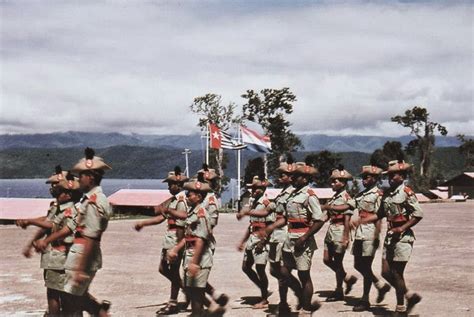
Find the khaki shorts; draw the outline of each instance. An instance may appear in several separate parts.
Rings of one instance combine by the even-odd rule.
[[[325,239],[324,246],[324,250],[330,252],[328,253],[333,253],[344,254],[346,250],[342,243],[334,241],[326,241]]]
[[[45,269],[44,272],[45,287],[56,290],[60,291],[64,291],[64,287],[65,279],[66,274],[64,270],[59,270]]]
[[[282,261],[282,256],[283,242],[270,242],[269,245],[268,261],[271,263],[277,263]]]
[[[262,265],[266,265],[268,258],[268,252],[267,247],[266,245],[262,252],[256,250],[256,248],[254,248],[250,250],[246,249],[244,252],[244,256],[243,261],[246,262],[251,261],[253,260],[255,264]]]
[[[397,243],[386,245],[384,245],[383,253],[382,258],[388,261],[401,262],[408,262],[409,259],[411,255],[413,247],[413,243],[407,242],[397,242]]]
[[[306,248],[304,251],[300,252],[297,251],[293,252],[289,252],[283,251],[282,254],[283,262],[286,267],[290,269],[295,269],[299,271],[307,271],[311,269],[312,262],[312,258],[314,253],[314,249],[310,248]]]
[[[85,273],[89,275],[88,276],[85,280],[80,283],[77,283],[73,281],[73,276],[75,272],[76,271],[66,270],[66,274],[64,286],[64,292],[74,295],[78,296],[82,296],[83,295],[87,292],[92,281],[95,276],[96,272],[91,272]]]
[[[189,270],[185,269],[184,280],[184,286],[187,287],[205,288],[208,281],[209,276],[210,272],[210,268],[204,268],[206,269],[201,268],[198,273],[195,277],[192,277],[188,275],[188,271]]]
[[[374,257],[377,249],[378,249],[378,243],[373,241],[374,240],[356,240],[353,242],[352,253],[355,256],[370,257]]]

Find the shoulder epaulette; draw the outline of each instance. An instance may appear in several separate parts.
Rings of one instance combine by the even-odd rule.
[[[216,201],[214,196],[210,196],[208,200],[209,204],[216,204]]]
[[[91,195],[89,198],[89,202],[94,203],[92,204],[96,204],[97,200],[97,195],[95,194]]]
[[[344,198],[347,200],[351,199],[351,195],[350,197],[349,193],[345,192]]]
[[[56,203],[56,201],[51,201],[50,203],[50,207],[54,206]]]
[[[181,195],[178,196],[178,201],[185,201],[185,197]]]
[[[206,212],[204,208],[200,208],[197,213],[197,215],[200,219],[201,218],[205,217]]]
[[[266,208],[270,203],[271,202],[267,199],[264,199],[262,203],[263,203]]]
[[[410,187],[406,186],[405,185],[404,191],[407,195],[411,196],[415,194],[414,192]]]
[[[307,193],[311,196],[316,196],[316,194],[313,189],[309,188],[307,191]]]
[[[67,208],[63,213],[65,217],[70,217],[68,218],[72,217],[72,210],[71,208]]]
[[[379,196],[383,196],[384,192],[380,189],[379,190],[378,188],[377,193]]]

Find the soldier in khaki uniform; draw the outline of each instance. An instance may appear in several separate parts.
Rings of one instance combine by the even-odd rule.
[[[31,250],[34,246],[37,251],[41,252],[41,266],[44,270],[45,285],[47,289],[48,309],[48,313],[44,316],[58,316],[62,313],[67,313],[68,309],[65,304],[61,299],[64,288],[65,273],[64,266],[67,254],[73,239],[72,234],[76,227],[76,221],[77,211],[74,205],[78,200],[80,196],[79,190],[79,184],[71,174],[63,172],[60,166],[56,166],[56,173],[48,179],[47,183],[51,183],[51,194],[56,198],[56,202],[52,204],[47,216],[35,219],[17,220],[17,224],[23,228],[32,225],[38,226],[41,228],[25,249],[23,254],[27,257],[31,257]],[[38,240],[46,234],[48,236],[43,240]],[[50,242],[51,246],[47,247]]]
[[[211,191],[210,186],[206,183],[198,181],[184,183],[184,187],[187,191],[187,200],[189,205],[188,214],[186,221],[185,237],[178,244],[168,251],[168,257],[170,261],[176,261],[181,250],[185,248],[183,267],[185,272],[184,277],[184,283],[187,293],[191,300],[192,310],[192,316],[204,316],[203,306],[205,299],[205,291],[209,276],[213,263],[213,253],[210,247],[210,238],[212,233],[211,224],[211,218],[209,214],[203,206],[203,202],[207,193]]]
[[[255,216],[250,216],[250,224],[238,248],[240,251],[244,251],[244,256],[242,264],[242,270],[249,278],[260,290],[261,294],[261,301],[254,305],[254,309],[260,309],[268,307],[268,299],[269,295],[268,286],[268,279],[265,270],[268,257],[268,250],[266,240],[258,236],[257,232],[264,229],[269,225],[273,223],[274,219],[273,215],[269,215],[265,217]],[[243,214],[250,210],[261,211],[265,209],[269,206],[270,202],[264,195],[266,189],[270,184],[264,176],[254,176],[251,184],[248,185],[252,188],[252,196],[249,205],[243,207],[240,213]],[[255,272],[252,268],[255,263]]]
[[[270,271],[271,275],[278,279],[280,300],[278,310],[280,314],[287,314],[291,311],[287,301],[287,296],[288,286],[281,273],[281,267],[283,263],[282,254],[283,246],[288,234],[287,225],[285,223],[280,227],[275,227],[269,237],[269,253],[268,260],[270,263]],[[275,220],[284,219],[287,199],[294,189],[291,176],[295,168],[292,158],[288,158],[287,162],[282,162],[277,170],[279,173],[278,183],[283,186],[282,190],[266,208],[261,210],[246,210],[241,213],[238,218],[247,215],[261,217],[266,217],[273,213]],[[298,297],[301,301],[301,287],[298,280],[292,274],[290,284]]]
[[[210,222],[212,233],[209,239],[210,247],[213,254],[215,253],[216,243],[213,232],[218,223],[220,204],[218,199],[215,193],[219,176],[214,169],[210,169],[207,164],[203,164],[202,169],[197,172],[197,179],[202,182],[207,182],[212,190],[207,193],[202,204],[208,213],[211,219]],[[211,284],[207,283],[206,288],[206,293],[210,295],[212,298],[220,307],[212,307],[210,302],[206,301],[205,303],[209,308],[209,310],[216,311],[222,311],[224,306],[228,303],[229,298],[227,295],[216,290]]]
[[[388,175],[390,187],[383,197],[381,206],[378,211],[376,216],[370,216],[360,220],[365,223],[386,217],[388,222],[388,231],[384,242],[384,246],[382,264],[382,276],[395,288],[397,300],[396,312],[403,313],[409,313],[414,306],[421,300],[421,296],[416,293],[408,292],[404,278],[404,271],[412,252],[415,237],[412,227],[416,225],[423,217],[423,212],[420,206],[413,190],[404,184],[407,177],[413,166],[401,160],[389,162],[389,166],[386,172]],[[405,297],[408,301],[405,307]]]
[[[348,294],[357,280],[355,276],[346,274],[343,265],[343,259],[350,240],[350,219],[352,212],[349,205],[352,199],[346,190],[347,181],[352,179],[352,175],[341,166],[333,171],[330,177],[332,189],[336,192],[326,204],[322,206],[322,210],[326,212],[330,222],[324,242],[324,254],[323,258],[324,264],[333,270],[336,276],[336,288],[333,294],[325,300],[329,302],[343,300],[344,296],[342,286],[344,281],[346,284],[346,294]]]
[[[110,306],[110,302],[106,301],[99,303],[96,300],[88,291],[91,283],[96,273],[102,266],[102,257],[100,241],[104,232],[107,228],[108,222],[112,214],[112,209],[100,185],[105,171],[111,169],[100,157],[95,156],[94,150],[90,148],[86,148],[85,153],[85,158],[81,159],[71,170],[79,174],[79,180],[80,188],[84,195],[81,200],[78,210],[77,226],[74,240],[67,257],[65,265],[66,275],[64,290],[68,294],[68,301],[74,308],[74,315],[82,316],[82,311],[85,310],[92,315],[103,316],[107,316],[107,312]]]
[[[324,217],[317,197],[314,191],[309,186],[313,178],[317,173],[317,169],[308,163],[301,162],[297,162],[294,167],[292,178],[292,182],[294,189],[287,198],[284,218],[279,219],[271,226],[264,231],[268,234],[284,224],[288,224],[288,233],[282,251],[283,264],[281,271],[285,284],[294,290],[297,290],[298,286],[294,284],[295,277],[290,273],[294,269],[298,270],[298,275],[301,287],[301,291],[296,291],[295,294],[301,293],[297,309],[301,308],[300,313],[304,315],[311,315],[312,312],[320,308],[320,303],[316,301],[312,301],[313,289],[313,285],[310,273],[313,255],[317,247],[314,234],[319,231],[324,224]]]
[[[167,178],[162,181],[168,183],[168,187],[169,191],[173,196],[161,205],[155,208],[156,217],[136,223],[135,228],[138,232],[145,226],[157,225],[167,220],[167,229],[164,235],[159,272],[171,282],[170,298],[167,305],[156,312],[159,315],[175,314],[179,312],[177,302],[179,291],[183,286],[179,271],[182,257],[182,253],[179,254],[179,258],[173,262],[169,262],[167,258],[167,252],[181,241],[184,236],[185,221],[188,207],[186,201],[186,197],[183,188],[184,183],[189,179],[181,173],[181,168],[177,165],[173,171],[169,172]],[[184,214],[184,218],[180,219],[171,212],[176,212]]]
[[[382,302],[386,293],[390,290],[390,286],[382,281],[372,273],[372,263],[377,249],[379,245],[379,239],[381,224],[381,219],[374,222],[358,224],[355,230],[355,239],[353,245],[352,252],[354,256],[354,266],[364,277],[363,295],[358,304],[353,307],[353,311],[364,311],[370,309],[369,294],[373,282],[378,291],[377,303]],[[360,220],[371,215],[375,215],[380,207],[383,193],[377,186],[382,170],[382,169],[376,166],[363,166],[361,174],[362,178],[362,182],[365,189],[354,197],[349,203],[352,209],[356,209]]]

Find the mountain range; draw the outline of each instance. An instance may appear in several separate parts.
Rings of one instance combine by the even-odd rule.
[[[0,135],[0,149],[27,148],[62,148],[83,147],[104,148],[123,145],[132,146],[162,148],[169,148],[197,150],[201,150],[205,148],[205,141],[199,134],[181,135],[155,135],[133,134],[109,133],[94,133],[69,131],[63,132],[43,134],[6,134]],[[299,134],[298,136],[301,140],[304,147],[304,151],[315,151],[328,150],[334,152],[356,152],[371,153],[375,150],[382,147],[386,141],[398,141],[405,145],[414,138],[410,136],[393,137],[373,136],[332,136],[321,134]],[[438,136],[436,139],[436,147],[458,147],[460,143],[455,136]]]

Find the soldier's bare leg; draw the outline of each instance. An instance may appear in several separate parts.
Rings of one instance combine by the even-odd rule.
[[[252,256],[251,251],[246,251],[244,252],[248,252],[251,254],[248,254],[247,259],[242,262],[242,270],[256,286],[260,288],[260,281],[258,276],[256,272],[252,268],[254,263],[253,254]]]
[[[295,295],[298,299],[298,306],[302,306],[302,298],[303,290],[301,285],[298,279],[291,274],[291,269],[283,265],[281,268],[282,279],[283,283],[291,288],[295,294]],[[285,294],[285,302],[286,300],[287,296]]]
[[[159,311],[161,313],[165,313],[178,312],[177,300],[179,292],[179,289],[183,287],[183,284],[179,274],[179,267],[181,262],[180,259],[171,264],[169,264],[165,257],[162,257],[159,268],[159,272],[164,276],[171,282],[170,297],[168,304],[166,307]]]
[[[203,306],[205,295],[205,288],[189,287],[188,289],[187,287],[187,292],[191,300],[191,304],[192,312],[191,316],[196,316],[196,317],[205,315],[204,314]]]
[[[266,269],[265,271],[266,265],[264,264],[256,264],[256,269],[260,282],[260,288],[261,292],[262,300],[259,304],[255,305],[258,307],[262,307],[268,305],[268,299],[269,295],[268,286],[269,282],[266,273]]]
[[[396,289],[397,305],[404,305],[404,300],[406,292],[407,294],[407,289],[405,283],[403,274],[406,266],[407,262],[398,262],[392,261],[394,262],[390,262],[390,266],[392,275],[394,279],[395,289]]]
[[[47,287],[47,292],[48,312],[48,316],[59,316],[61,310],[60,299],[60,292],[56,290],[48,288]]]
[[[310,274],[310,273],[309,269],[308,271],[298,271],[298,276],[300,280],[302,287],[302,300],[301,304],[304,310],[311,310],[310,305],[311,307],[311,302],[313,291],[313,285]]]

